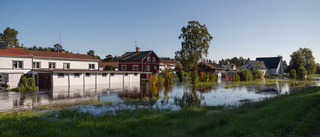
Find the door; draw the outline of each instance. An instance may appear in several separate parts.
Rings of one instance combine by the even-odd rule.
[[[39,75],[39,89],[40,91],[51,90],[51,80],[52,78],[51,73],[41,73],[37,74]]]

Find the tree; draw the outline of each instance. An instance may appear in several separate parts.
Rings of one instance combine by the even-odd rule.
[[[305,69],[303,66],[299,68],[297,72],[297,75],[298,79],[305,79],[305,78],[307,74],[308,73],[306,69]]]
[[[54,45],[54,50],[58,52],[61,51],[63,51],[63,49],[62,45],[61,45],[58,43]]]
[[[293,69],[291,70],[289,75],[290,79],[296,79],[296,71],[297,70]]]
[[[303,59],[303,65],[307,71],[309,75],[310,74],[314,74],[314,73],[316,70],[316,66],[315,59],[313,55],[311,50],[307,48],[301,48],[296,52],[299,52],[301,55]]]
[[[290,54],[291,59],[290,62],[290,70],[293,69],[297,70],[296,71],[301,67],[303,66],[303,60],[301,54],[298,52],[293,52],[291,56]]]
[[[3,31],[3,34],[0,33],[0,39],[4,41],[5,41],[6,46],[11,47],[19,47],[18,38],[17,40],[18,31],[14,30],[16,29],[10,29],[12,28],[8,27]]]
[[[95,58],[100,60],[100,57],[100,56],[95,55],[95,54],[94,50],[90,50],[86,53],[89,55],[95,57]],[[101,62],[102,61],[100,61],[100,62]]]
[[[105,70],[113,70],[113,66],[111,65],[106,65],[104,69]]]
[[[316,69],[316,73],[319,74],[320,74],[320,64],[317,64]]]
[[[209,33],[207,29],[206,25],[202,25],[197,21],[189,21],[187,27],[182,27],[181,32],[182,32],[179,37],[179,39],[183,39],[182,40],[181,44],[182,48],[180,51],[176,51],[175,54],[175,58],[176,60],[181,62],[183,66],[189,69],[195,66],[198,62],[203,56],[203,55],[207,56],[210,42],[213,38]]]
[[[107,57],[103,59],[103,62],[112,62],[113,60],[113,56],[110,54],[106,56]]]

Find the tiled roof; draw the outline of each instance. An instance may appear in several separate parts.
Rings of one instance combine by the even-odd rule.
[[[265,57],[263,58],[256,58],[256,61],[263,61],[266,67],[267,68],[269,69],[278,68],[279,63],[282,58],[283,57]]]
[[[154,51],[141,51],[139,52],[127,52],[121,56],[119,60],[141,60]]]
[[[28,52],[35,57],[53,58],[58,58],[69,59],[84,60],[88,60],[97,61],[99,60],[89,55],[85,54],[78,54],[66,53],[52,52],[42,51],[26,50]]]
[[[32,55],[22,48],[16,48],[9,47],[5,48],[0,48],[0,55],[4,55],[15,56],[21,56],[32,57]]]
[[[219,65],[215,63],[202,62],[202,63],[212,69],[224,69],[226,68],[222,67]]]
[[[114,67],[118,67],[118,62],[100,62],[99,65],[99,67],[105,67],[106,65],[110,65]]]

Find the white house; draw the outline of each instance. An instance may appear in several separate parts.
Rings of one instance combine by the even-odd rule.
[[[178,64],[180,63],[175,61],[169,60],[160,60],[159,65],[159,70],[162,71],[166,69],[164,68],[168,68],[170,70],[174,70],[176,68],[177,64]]]
[[[98,71],[99,64],[99,60],[91,56],[84,54],[76,54],[66,53],[25,50],[21,48],[16,48],[6,47],[3,43],[0,47],[0,83],[6,85],[10,88],[16,88],[19,84],[20,79],[22,75],[26,75],[32,77],[36,80],[36,84],[39,88],[39,90],[62,90],[66,91],[75,90],[96,90],[100,87],[104,89],[110,89],[110,83],[121,83],[122,85],[126,84],[139,83],[140,81],[140,72],[130,71],[132,72],[121,71],[123,72],[105,71]]]
[[[263,77],[266,73],[266,69],[267,70],[263,61],[248,61],[245,65],[240,68],[240,70],[244,70],[246,69],[250,70],[252,68],[253,70],[257,70],[261,72],[263,75]]]
[[[264,57],[256,58],[256,61],[263,61],[267,69],[266,73],[270,75],[275,76],[284,75],[284,66],[282,56],[277,56],[279,57]]]

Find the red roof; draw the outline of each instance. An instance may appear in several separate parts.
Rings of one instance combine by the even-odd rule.
[[[16,48],[9,47],[5,48],[0,48],[0,55],[4,55],[15,56],[23,56],[32,57],[32,55],[22,48]]]
[[[105,67],[106,65],[110,65],[114,67],[118,67],[118,62],[100,62],[99,65],[99,67]]]
[[[222,67],[215,63],[202,62],[202,63],[212,69],[226,69]]]
[[[97,61],[99,60],[89,55],[85,54],[78,54],[66,53],[52,52],[42,51],[26,50],[28,52],[35,57],[53,58],[60,58],[69,59],[86,60],[92,60]]]
[[[169,60],[161,60],[160,63],[167,64],[179,64],[175,61]]]

